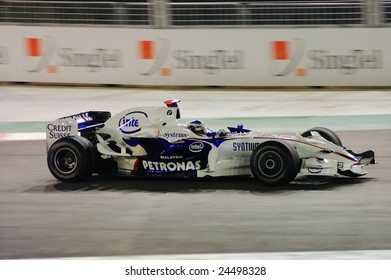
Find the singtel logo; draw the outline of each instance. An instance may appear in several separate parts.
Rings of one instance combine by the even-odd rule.
[[[29,72],[40,72],[45,71],[49,73],[57,73],[61,67],[75,67],[84,68],[89,72],[97,72],[104,68],[118,68],[123,67],[123,54],[121,49],[112,49],[98,48],[90,50],[86,52],[81,51],[76,48],[68,47],[57,47],[57,41],[52,37],[48,36],[43,38],[25,38],[25,70]]]
[[[383,52],[380,50],[356,49],[349,49],[342,52],[336,53],[332,51],[324,49],[307,49],[304,39],[297,38],[290,41],[274,41],[270,43],[271,57],[270,70],[273,76],[284,76],[293,75],[303,77],[307,76],[310,70],[337,70],[343,74],[355,74],[360,70],[364,70],[383,69]]]
[[[158,74],[162,76],[173,76],[173,70],[200,70],[206,74],[217,74],[223,70],[236,70],[245,68],[244,57],[244,52],[240,50],[226,50],[220,49],[199,53],[194,50],[184,49],[177,49],[171,50],[170,42],[166,39],[161,39],[154,41],[138,41],[138,45],[137,68],[140,75],[147,76]]]

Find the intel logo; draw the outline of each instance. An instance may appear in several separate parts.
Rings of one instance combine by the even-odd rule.
[[[189,146],[189,150],[192,152],[198,152],[202,151],[203,147],[204,149],[204,144],[201,142],[195,142],[197,143],[193,143]]]
[[[118,125],[118,128],[122,133],[127,134],[131,134],[139,132],[141,129],[140,123],[140,119],[148,117],[147,116],[147,114],[143,112],[138,111],[134,111],[127,114],[120,118]]]

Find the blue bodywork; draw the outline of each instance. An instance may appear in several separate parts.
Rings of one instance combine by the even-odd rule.
[[[221,138],[201,139],[184,139],[178,142],[172,143],[162,138],[133,138],[131,139],[123,139],[125,143],[131,146],[141,145],[146,151],[149,156],[140,157],[135,170],[136,174],[140,175],[140,173],[149,174],[158,174],[162,175],[167,174],[180,174],[192,176],[198,170],[206,169],[208,165],[208,156],[213,146],[217,147],[228,139]]]

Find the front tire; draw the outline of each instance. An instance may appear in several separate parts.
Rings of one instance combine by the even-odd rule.
[[[272,187],[284,186],[290,183],[297,175],[300,169],[300,159],[298,153],[292,146],[287,143],[276,141],[271,141],[260,144],[253,152],[250,159],[250,165],[253,176],[265,186]]]
[[[337,134],[333,131],[327,128],[323,127],[315,127],[308,130],[301,134],[303,137],[307,137],[311,136],[311,132],[316,132],[325,139],[334,144],[338,146],[343,147],[343,146],[342,142]]]
[[[53,144],[48,151],[47,162],[50,171],[54,177],[63,182],[75,182],[82,181],[91,176],[94,168],[94,153],[93,146],[90,141],[82,137],[76,136],[74,137],[68,137],[60,139]]]

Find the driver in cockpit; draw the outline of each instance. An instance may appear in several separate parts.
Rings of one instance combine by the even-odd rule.
[[[218,137],[222,137],[228,134],[227,133],[225,130],[221,129],[216,133],[208,128],[199,120],[191,120],[187,126],[188,129],[197,135],[203,137],[213,137],[217,135]]]

